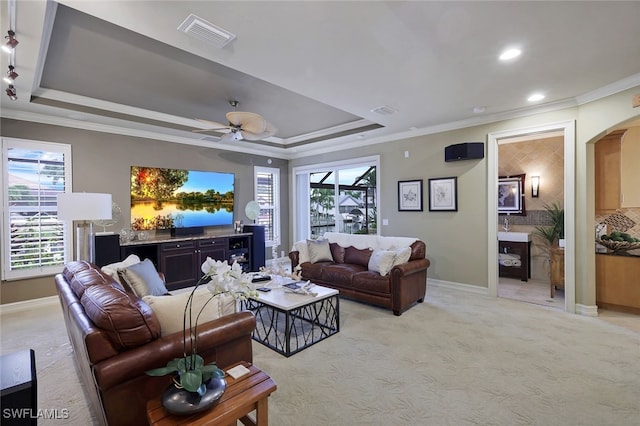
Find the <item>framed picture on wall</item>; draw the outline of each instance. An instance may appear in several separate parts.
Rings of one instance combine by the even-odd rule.
[[[500,177],[498,183],[498,214],[507,214],[526,215],[524,196],[524,188],[525,174],[510,176]]]
[[[398,181],[398,211],[423,211],[423,182],[422,178],[417,180],[403,181]]]
[[[445,178],[437,178],[429,179],[429,211],[457,211],[457,177],[449,177]]]

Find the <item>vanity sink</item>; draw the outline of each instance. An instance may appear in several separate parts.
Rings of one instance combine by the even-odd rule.
[[[531,241],[531,234],[523,232],[498,232],[498,241],[517,242],[527,242]]]

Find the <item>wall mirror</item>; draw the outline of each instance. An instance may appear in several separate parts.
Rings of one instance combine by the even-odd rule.
[[[526,215],[524,187],[525,179],[525,174],[519,174],[521,175],[505,176],[499,177],[498,188],[498,214]]]

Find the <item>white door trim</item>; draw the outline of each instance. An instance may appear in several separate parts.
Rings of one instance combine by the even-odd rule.
[[[498,292],[498,242],[497,238],[498,226],[497,196],[498,178],[498,141],[502,139],[531,134],[562,130],[564,137],[564,198],[565,220],[565,237],[566,241],[565,254],[565,312],[575,313],[575,266],[576,262],[575,235],[575,148],[576,141],[575,121],[571,120],[524,128],[488,133],[487,162],[487,169],[488,221],[487,225],[488,239],[488,294],[497,298]]]

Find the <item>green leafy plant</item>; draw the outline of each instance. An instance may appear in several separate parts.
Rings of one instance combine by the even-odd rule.
[[[552,224],[551,226],[536,226],[535,229],[534,234],[539,236],[548,241],[550,246],[556,245],[558,240],[564,238],[564,209],[557,203],[545,204],[544,207],[551,220]]]
[[[147,376],[161,376],[178,373],[178,377],[174,379],[174,384],[190,392],[196,392],[202,396],[206,390],[206,382],[215,377],[224,377],[224,372],[217,367],[215,363],[205,365],[204,360],[197,352],[197,332],[198,320],[207,305],[217,296],[223,294],[230,294],[237,300],[245,300],[249,297],[258,298],[257,292],[250,287],[252,277],[248,274],[242,272],[242,267],[235,261],[231,267],[227,261],[215,261],[208,257],[202,265],[201,269],[204,274],[196,284],[191,292],[184,309],[183,318],[183,356],[169,361],[166,366],[146,371]],[[194,322],[192,315],[192,302],[196,290],[203,284],[207,284],[207,289],[211,292],[211,296],[198,312]],[[190,342],[191,352],[187,352],[187,342]]]

